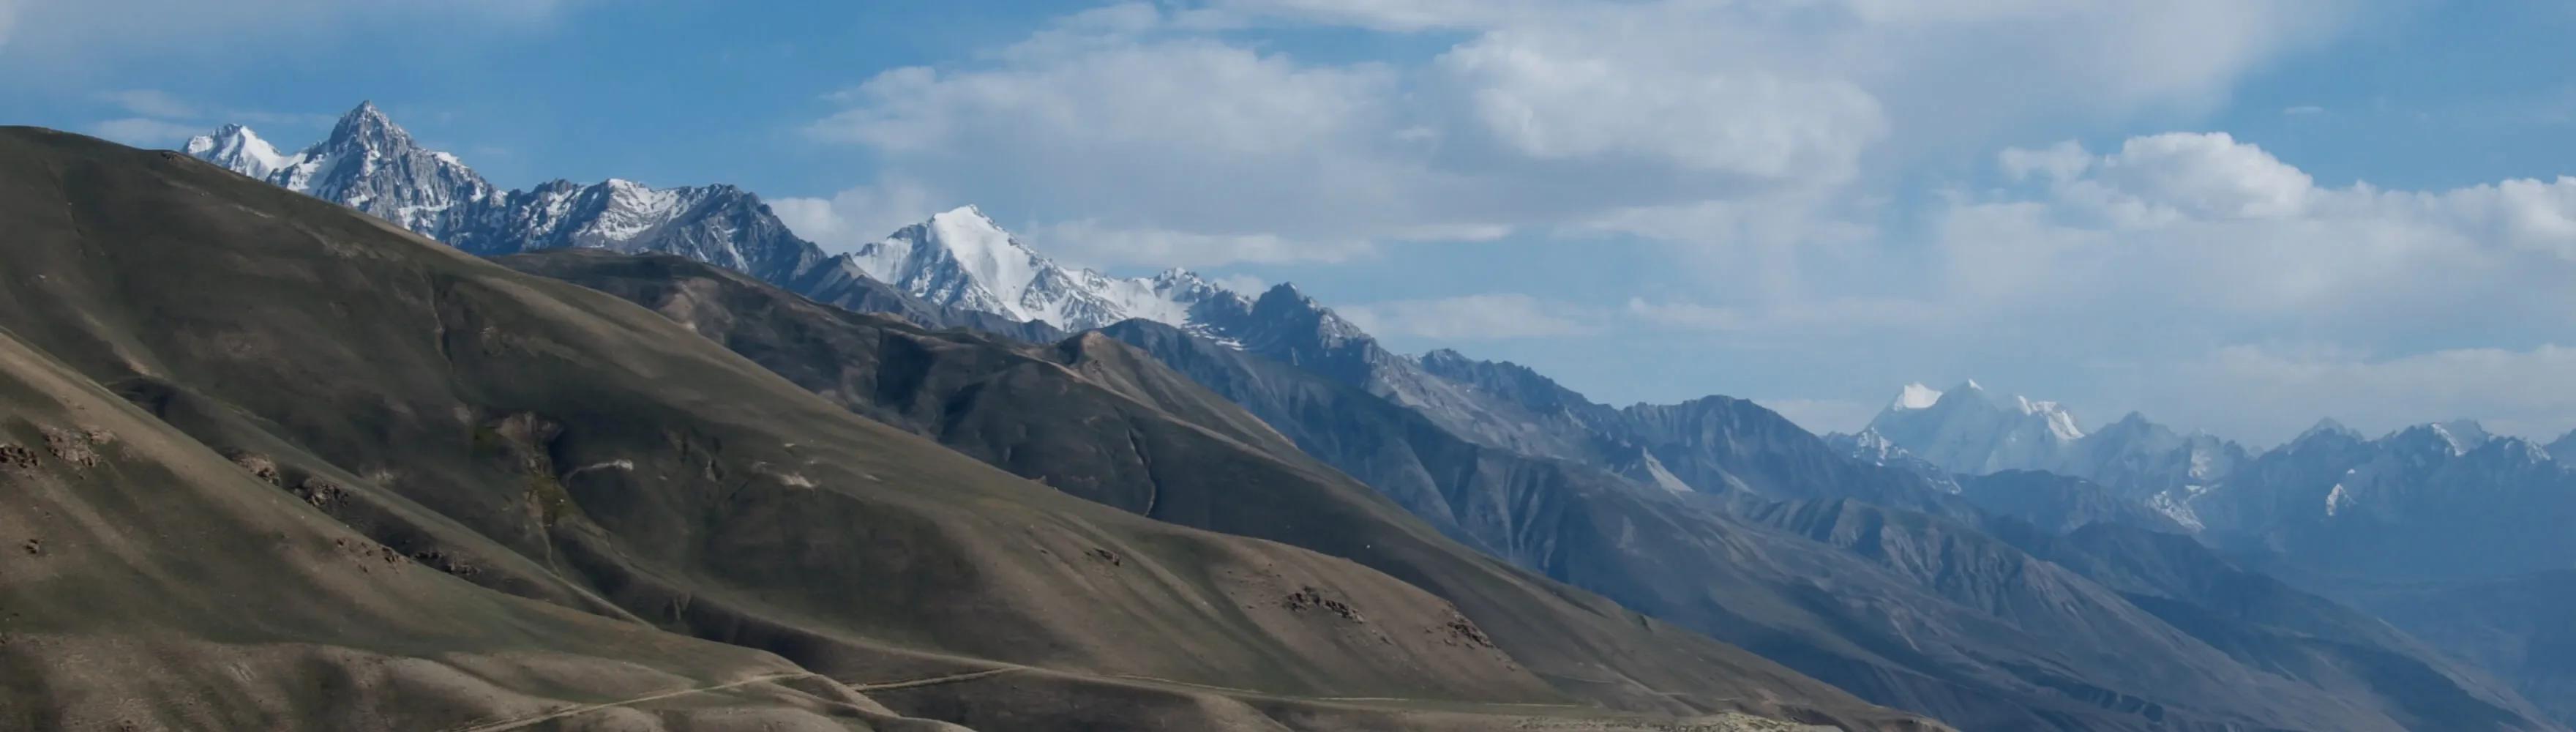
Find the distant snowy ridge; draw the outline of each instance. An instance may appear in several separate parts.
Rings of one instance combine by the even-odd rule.
[[[821,268],[826,258],[818,248],[788,231],[754,195],[733,186],[716,185],[658,189],[618,178],[587,185],[557,180],[525,190],[501,192],[451,154],[425,149],[373,104],[364,102],[339,119],[325,140],[293,153],[281,153],[248,127],[235,124],[187,141],[181,150],[208,162],[292,190],[346,205],[464,250],[486,256],[565,247],[585,247],[686,256],[783,283]]]
[[[2135,413],[2089,433],[2078,428],[2072,415],[2053,403],[1991,394],[1972,381],[1945,392],[1909,383],[1861,433],[1831,438],[1844,453],[1867,462],[1918,469],[1928,466],[1966,476],[2017,470],[2045,471],[2098,483],[2124,499],[2154,508],[2190,530],[2262,535],[2292,527],[2398,521],[2485,506],[2478,510],[2548,514],[2576,504],[2576,469],[2559,459],[2576,457],[2576,431],[2546,445],[2494,434],[2471,419],[2418,424],[2373,440],[2328,419],[2280,447],[2256,454],[2233,442],[2202,433],[2178,433]]]
[[[488,256],[569,247],[672,254],[730,268],[802,293],[832,290],[861,277],[876,280],[935,304],[1074,330],[1102,327],[1129,318],[1147,318],[1239,344],[1217,321],[1237,326],[1254,301],[1187,271],[1174,269],[1149,277],[1122,278],[1060,265],[1021,243],[973,205],[941,213],[850,254],[831,255],[793,233],[755,194],[726,184],[659,189],[616,177],[593,185],[556,180],[524,190],[501,192],[451,154],[425,149],[372,103],[362,103],[341,118],[323,142],[284,154],[249,128],[235,124],[187,141],[181,150],[194,157],[282,187],[347,205],[472,253]]]
[[[851,254],[849,259],[866,275],[938,304],[1000,314],[1020,320],[1045,322],[1069,330],[1089,330],[1132,318],[1142,318],[1200,331],[1214,330],[1202,315],[1212,307],[1240,311],[1251,308],[1251,300],[1185,270],[1171,269],[1151,277],[1117,278],[1089,269],[1067,268],[1028,247],[971,204],[932,216],[928,221],[908,226]]]

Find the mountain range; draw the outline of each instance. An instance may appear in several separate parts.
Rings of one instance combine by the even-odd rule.
[[[2492,576],[2562,568],[2576,561],[2576,543],[2550,528],[2576,510],[2576,473],[2547,447],[2518,437],[2496,435],[2469,420],[2418,424],[2372,439],[2328,419],[2279,447],[2259,452],[2204,433],[2181,434],[2133,412],[2099,431],[2083,432],[2072,415],[2051,402],[1996,396],[1971,381],[1944,392],[1910,384],[1858,434],[1830,436],[1847,453],[1872,462],[1928,473],[1976,476],[2018,471],[2040,471],[2080,479],[2117,498],[2154,509],[2215,545],[2261,548],[2320,572],[2367,569],[2385,576],[2428,578]],[[2563,447],[2576,447],[2576,434],[2557,441]]]
[[[0,654],[12,679],[0,712],[16,728],[507,729],[546,727],[697,730],[1222,729],[1779,729],[1787,719],[1861,730],[1944,730],[1922,717],[1878,707],[1742,649],[1669,625],[1451,542],[1370,490],[1295,453],[1239,409],[1099,335],[1046,347],[847,312],[693,261],[588,251],[636,278],[623,296],[505,268],[355,211],[196,161],[47,130],[0,130],[0,375],[0,480],[16,497],[0,513],[11,551],[0,557]]]
[[[2390,608],[2409,628],[2446,641],[2445,650],[2469,658],[2511,656],[2514,677],[2534,699],[2565,719],[2576,707],[2562,692],[2573,678],[2565,668],[2520,660],[2554,643],[2529,631],[2501,630],[2479,641],[2454,623],[2494,617],[2494,609],[2459,607],[2449,613],[2427,610],[2488,592],[2464,587],[2517,586],[2524,595],[2569,580],[2566,570],[2576,564],[2576,537],[2563,528],[2576,520],[2576,465],[2557,456],[2576,457],[2576,434],[2545,445],[2492,432],[2467,420],[2416,424],[2373,439],[2328,419],[2282,445],[2259,453],[2203,433],[2178,434],[2135,413],[2092,433],[2075,430],[2072,414],[2028,399],[1996,397],[1971,382],[1942,393],[1910,384],[1860,434],[1834,437],[1847,452],[1862,459],[1981,486],[2052,479],[2066,485],[2046,495],[2060,506],[2029,507],[2063,526],[2100,522],[2182,531],[2290,580],[2367,608]],[[1994,509],[1991,490],[1968,494]],[[2079,505],[2065,505],[2067,496],[2091,495]]]
[[[2262,462],[2227,442],[2169,431],[2136,417],[2089,434],[2056,404],[1911,387],[1863,434],[1820,439],[1752,402],[1717,396],[1671,405],[1602,406],[1528,368],[1445,352],[1399,355],[1291,285],[1237,294],[1183,270],[1127,279],[1056,264],[972,207],[960,207],[838,256],[796,237],[750,194],[725,185],[659,190],[620,181],[497,192],[451,156],[423,150],[371,105],[360,105],[315,147],[282,156],[241,127],[189,142],[186,153],[250,177],[345,205],[514,268],[590,287],[651,310],[843,410],[1081,499],[1166,523],[1272,540],[1357,562],[1445,601],[1558,692],[1617,706],[1671,691],[1696,668],[1721,669],[1708,682],[1797,703],[1743,709],[1843,723],[1899,724],[1808,679],[1967,729],[2564,729],[2571,717],[2356,611],[2266,575],[2286,553],[2254,550],[2343,540],[2302,533],[2228,540],[2215,552],[2169,532],[2234,531],[2258,501],[2194,500]],[[1597,666],[1604,648],[1631,648],[1628,632],[1579,618],[1623,607],[1649,632],[1720,640]],[[2380,494],[2416,492],[2411,472],[2351,490],[2355,515],[2370,515]],[[1566,680],[1601,678],[1578,668],[1615,669],[1607,685],[1569,693]],[[1570,605],[1526,599],[1537,594],[1600,593]]]

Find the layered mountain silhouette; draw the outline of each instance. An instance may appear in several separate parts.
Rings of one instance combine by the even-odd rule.
[[[2452,655],[2473,660],[2505,677],[2564,724],[2576,720],[2565,693],[2569,672],[2545,661],[2557,650],[2527,598],[2566,592],[2567,568],[2576,565],[2576,537],[2564,529],[2576,516],[2576,471],[2558,458],[2576,447],[2569,437],[2544,446],[2463,420],[2413,425],[2374,439],[2328,419],[2277,448],[2257,452],[2205,434],[2182,435],[2133,413],[2105,428],[2036,450],[2021,448],[2036,418],[2012,405],[2035,402],[1991,395],[1972,383],[1943,393],[1909,385],[1867,430],[1835,439],[1851,455],[1928,475],[1950,474],[1981,506],[2063,530],[2100,522],[2189,533],[2285,580],[2384,615]]]
[[[1471,455],[1492,465],[1492,477],[1462,485],[1417,485],[1415,513],[1444,520],[1447,530],[1534,570],[1607,593],[1627,604],[1817,670],[1821,678],[1980,728],[2111,725],[2122,716],[2151,718],[2134,724],[2227,724],[2218,709],[2305,704],[2299,713],[2370,725],[2303,683],[2394,699],[2381,728],[2414,727],[2452,703],[2510,720],[2531,713],[2507,692],[2411,644],[2378,656],[2318,660],[2293,678],[2236,671],[2237,657],[2139,607],[2118,592],[2048,564],[1962,524],[1855,502],[1777,504],[1747,521],[1571,463],[1522,458],[1443,435],[1424,418],[1350,387],[1157,324],[1134,320],[1106,331],[1145,350],[1094,333],[1039,347],[954,331],[941,333],[821,306],[742,275],[675,258],[636,259],[586,250],[505,257],[508,266],[590,286],[653,308],[855,411],[931,436],[965,453],[1071,493],[1162,520],[1269,538],[1351,558],[1399,577],[1494,577],[1451,568],[1488,562],[1452,550],[1386,500],[1299,450],[1297,439],[1243,409],[1162,364],[1156,349],[1193,348],[1196,355],[1171,358],[1221,382],[1266,384],[1239,399],[1261,410],[1339,415],[1345,434],[1394,436],[1356,424],[1410,425],[1427,441],[1363,440],[1423,476],[1425,454]],[[2093,648],[2135,647],[2164,678],[2138,674],[2120,682],[2152,696],[2129,695],[2101,685],[2125,674],[2112,663],[2047,649],[2048,638],[2085,638]],[[1924,546],[1935,556],[1982,555],[1970,564],[2011,569],[1959,586],[1955,568],[1887,562]],[[1417,579],[1474,617],[1491,617],[1481,584]],[[1910,631],[1868,616],[1867,608],[1904,607],[1922,616]],[[2195,626],[2268,639],[2260,626],[2194,618]],[[1570,638],[1587,632],[1560,614],[1545,625]],[[1911,642],[1915,653],[1896,659],[1871,648]],[[1853,521],[1875,526],[1864,548],[1854,544]],[[2195,569],[2225,566],[2212,555],[2178,561]],[[2348,661],[2382,675],[2360,678],[2336,664]],[[1914,525],[1922,535],[1892,535],[1889,522]],[[1623,544],[1653,563],[1616,559]],[[2080,702],[2049,698],[2070,689],[2093,697]],[[2018,664],[1979,664],[1967,658],[2022,658]],[[1721,540],[1722,553],[1692,545]],[[2086,668],[2063,676],[2039,669]]]
[[[507,728],[573,718],[683,729],[1201,729],[1508,728],[1543,716],[1574,728],[1643,729],[1636,716],[1747,712],[1866,729],[1928,728],[1752,656],[1466,553],[1371,503],[1365,490],[1279,495],[1283,510],[1376,517],[1412,579],[1298,546],[1165,523],[1018,476],[819,396],[671,318],[596,291],[508,270],[353,211],[191,160],[43,130],[0,129],[0,263],[1,397],[12,403],[0,477],[39,501],[13,503],[7,579],[11,717],[35,727]]]
[[[986,462],[1075,496],[1162,521],[1276,541],[1346,558],[1420,586],[1457,605],[1459,626],[1437,640],[1475,648],[1499,643],[1543,678],[1593,678],[1599,692],[1632,695],[1637,703],[1774,696],[1785,690],[1835,697],[1830,690],[1750,654],[1701,639],[1454,544],[1367,487],[1304,454],[1260,420],[1126,344],[1092,332],[1049,346],[1019,344],[965,332],[929,332],[905,322],[826,307],[735,273],[676,258],[637,259],[587,251],[560,251],[501,259],[511,267],[592,287],[650,307],[852,410],[919,433]],[[1621,649],[1616,659],[1586,649]]]
[[[1461,670],[1390,686],[1364,658],[1346,681],[1324,659],[1344,650],[1292,637],[1315,653],[1259,662],[1255,673],[1115,667],[1079,654],[1028,659],[1025,637],[980,638],[1014,648],[936,646],[938,652],[1062,673],[1061,695],[1138,675],[1311,699],[1366,685],[1474,704],[1528,695],[1674,715],[1734,709],[1860,726],[1914,725],[1805,678],[1968,729],[2565,729],[2506,686],[2356,612],[2276,581],[2166,531],[2196,529],[2130,486],[2047,475],[1958,477],[1880,433],[1830,443],[1749,402],[1717,396],[1675,405],[1601,406],[1527,368],[1445,352],[1400,356],[1288,284],[1249,296],[1181,272],[1125,279],[1056,264],[970,207],[943,213],[850,255],[828,255],[784,229],[746,192],[723,207],[656,203],[700,199],[613,182],[569,188],[604,203],[532,224],[445,230],[416,216],[404,224],[520,269],[591,287],[651,310],[841,410],[1061,494],[1119,516],[1255,537],[1350,562],[1348,571],[1394,583],[1370,596],[1465,621],[1452,647],[1397,645],[1397,665]],[[2196,441],[2156,432],[2141,417],[2122,449],[2064,450],[2138,476],[2197,475]],[[1365,581],[1290,591],[1279,604],[1376,619],[1350,597]],[[224,152],[250,146],[209,141],[191,154],[294,189],[302,179]],[[973,724],[953,696],[905,691],[889,710]],[[2045,440],[2076,444],[2120,429],[2084,433],[2052,406],[2023,403]],[[386,185],[297,188],[401,223],[406,209],[368,210]],[[329,154],[349,146],[329,141],[293,158],[454,160],[434,153]],[[469,187],[407,200],[508,202],[534,193],[472,195]],[[1183,573],[1170,540],[1161,554],[1111,556]],[[782,452],[733,465],[729,477],[791,464]],[[1257,620],[1204,637],[1264,638]],[[444,184],[441,175],[398,175],[389,186]],[[1213,605],[1240,600],[1219,568]]]

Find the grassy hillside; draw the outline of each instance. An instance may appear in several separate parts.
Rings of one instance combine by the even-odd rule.
[[[810,726],[903,728],[899,712],[1012,728],[1363,729],[1420,719],[1422,703],[1493,722],[1496,704],[1647,706],[1637,686],[1711,672],[1667,647],[1724,647],[1633,633],[1546,659],[1607,676],[1551,678],[1504,646],[1460,641],[1487,633],[1440,595],[1359,563],[1277,543],[1176,526],[1065,494],[840,407],[654,313],[598,292],[502,269],[345,210],[185,159],[48,131],[0,129],[0,322],[18,361],[8,374],[57,406],[12,409],[11,443],[45,444],[48,429],[88,434],[87,412],[124,414],[101,426],[120,445],[166,447],[125,472],[66,482],[64,457],[49,451],[10,477],[63,497],[25,505],[27,558],[80,550],[80,573],[7,572],[10,674],[44,682],[16,686],[5,714],[42,721],[72,715],[129,715],[151,726],[458,726],[512,712],[589,715],[650,725],[758,726],[773,715]],[[493,701],[434,705],[476,692]],[[1626,725],[1582,712],[1580,725]]]

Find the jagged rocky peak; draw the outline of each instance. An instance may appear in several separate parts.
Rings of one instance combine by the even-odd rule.
[[[1532,368],[1509,361],[1478,360],[1451,349],[1441,348],[1411,358],[1424,371],[1436,377],[1469,386],[1525,408],[1537,415],[1572,415],[1577,421],[1589,421],[1614,415],[1617,410],[1599,404]]]
[[[1452,348],[1441,348],[1428,351],[1415,358],[1428,367],[1434,367],[1436,371],[1449,372],[1464,372],[1485,362],[1470,358]]]
[[[545,249],[578,247],[671,254],[734,269],[790,288],[817,272],[826,259],[819,247],[792,234],[757,197],[730,184],[662,189],[618,178],[585,185],[557,179],[523,191],[500,192],[453,155],[424,148],[378,106],[366,101],[340,117],[325,140],[292,154],[281,154],[245,126],[231,125],[189,141],[183,149],[191,155],[285,188],[352,207],[471,253],[490,256]]]
[[[1297,288],[1293,283],[1282,282],[1266,291],[1254,301],[1251,312],[1255,319],[1280,327],[1300,329],[1311,328],[1317,345],[1326,348],[1336,348],[1356,342],[1374,340],[1358,327]]]
[[[1439,348],[1411,358],[1433,374],[1446,378],[1498,388],[1539,392],[1570,392],[1552,379],[1531,368],[1509,361],[1495,361],[1475,359],[1453,349]]]
[[[358,145],[374,149],[391,150],[416,146],[408,131],[397,125],[379,108],[370,101],[362,101],[359,105],[340,117],[328,139],[332,141]]]
[[[190,138],[181,149],[188,154],[250,177],[266,180],[272,173],[291,162],[288,156],[277,151],[274,146],[243,124],[226,124],[210,135],[202,135]]]
[[[294,154],[281,154],[247,127],[235,124],[190,140],[182,150],[196,157],[285,188],[346,205],[443,241],[471,219],[474,207],[497,198],[497,190],[451,155],[424,149],[371,102],[363,102],[340,118],[326,139]]]

